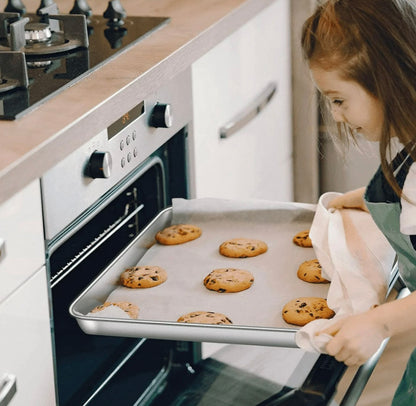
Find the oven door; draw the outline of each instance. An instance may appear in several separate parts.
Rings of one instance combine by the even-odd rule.
[[[53,333],[55,357],[56,381],[58,392],[58,402],[60,406],[118,404],[122,405],[147,404],[163,387],[167,376],[179,357],[192,364],[199,353],[198,346],[188,343],[105,336],[95,336],[84,334],[68,311],[71,302],[139,233],[154,217],[168,205],[173,197],[187,197],[185,147],[187,131],[185,127],[175,135],[139,166],[131,174],[67,227],[52,241],[47,243],[47,264],[50,275],[53,318]]]

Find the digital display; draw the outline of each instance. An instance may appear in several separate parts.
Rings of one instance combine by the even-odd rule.
[[[108,140],[109,140],[119,133],[122,130],[130,124],[136,119],[140,117],[144,112],[144,101],[143,101],[137,105],[114,122],[107,128]]]

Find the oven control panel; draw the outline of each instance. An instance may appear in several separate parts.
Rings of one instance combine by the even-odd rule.
[[[90,155],[85,171],[85,175],[94,179],[101,178],[110,178],[113,166],[113,156],[118,158],[114,163],[117,166],[124,168],[139,157],[138,147],[139,149],[138,133],[140,130],[140,123],[135,122],[144,116],[144,120],[147,119],[147,126],[155,128],[168,128],[172,127],[173,119],[171,104],[157,102],[157,103],[150,107],[150,112],[146,115],[145,101],[141,101],[129,111],[124,114],[111,124],[107,129],[107,137],[108,141],[113,139],[117,140],[108,143],[108,150],[104,151],[96,150]]]
[[[113,187],[122,182],[146,159],[192,121],[192,95],[190,70],[186,70],[145,98],[138,100],[128,111],[116,113],[120,108],[116,104],[107,110],[107,117],[103,117],[103,122],[108,122],[108,116],[114,115],[114,119],[99,133],[92,136],[88,142],[72,153],[41,177],[46,232],[48,240],[76,218]]]

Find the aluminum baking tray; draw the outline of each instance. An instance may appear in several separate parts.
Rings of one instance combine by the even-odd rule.
[[[297,269],[302,262],[316,257],[312,248],[301,248],[292,243],[292,238],[296,233],[310,227],[314,214],[315,206],[295,203],[246,202],[240,206],[232,201],[205,200],[193,202],[180,199],[182,204],[192,204],[182,214],[181,209],[169,208],[161,212],[142,232],[72,303],[69,311],[86,334],[178,340],[244,344],[287,347],[296,347],[295,337],[298,327],[285,323],[281,316],[281,309],[286,302],[298,296],[315,296],[326,297],[329,284],[309,284],[298,279],[296,275]],[[250,270],[255,275],[255,281],[251,288],[239,293],[219,293],[210,291],[203,286],[202,280],[213,268],[232,267]],[[120,286],[119,277],[123,270],[136,264],[161,266],[168,271],[168,281],[156,287],[145,289],[131,289]],[[218,251],[219,244],[227,238],[245,237],[262,239],[268,243],[268,252],[257,257],[240,259],[222,257]],[[156,232],[171,224],[185,222],[197,224],[203,229],[202,237],[188,243],[174,246],[163,246],[156,243],[154,237]],[[89,311],[107,300],[124,300],[136,303],[140,309],[139,320],[100,315]],[[187,324],[175,322],[180,315],[197,310],[206,310],[224,313],[233,321],[232,325]]]

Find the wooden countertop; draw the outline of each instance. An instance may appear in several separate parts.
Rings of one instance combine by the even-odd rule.
[[[114,120],[134,105],[134,100],[143,98],[187,67],[259,12],[275,0],[121,0],[128,15],[155,16],[171,17],[169,23],[74,85],[44,103],[35,110],[14,121],[0,121],[0,203],[10,197],[31,181],[41,176],[44,172],[109,125]],[[88,0],[94,14],[102,14],[108,3],[101,0]],[[73,0],[56,0],[61,13],[68,13],[73,4]],[[34,12],[39,4],[39,0],[24,0],[28,12]],[[111,99],[112,108],[110,112],[103,103]]]

